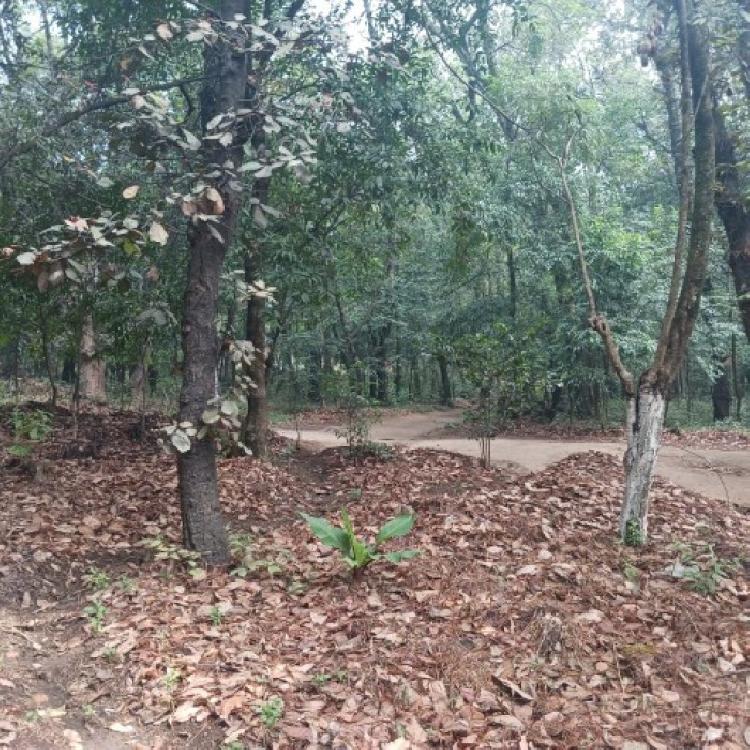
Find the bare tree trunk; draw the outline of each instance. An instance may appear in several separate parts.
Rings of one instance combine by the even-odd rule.
[[[648,521],[649,495],[660,442],[665,412],[665,399],[662,393],[640,388],[635,397],[629,397],[627,401],[626,420],[626,435],[627,445],[624,458],[625,476],[625,488],[620,520],[620,534],[624,542],[630,546],[639,546],[646,543],[648,536]]]
[[[731,362],[733,390],[736,404],[736,421],[741,422],[742,406],[742,402],[745,394],[743,380],[740,370],[737,352],[737,335],[733,333],[731,340]]]
[[[268,451],[267,440],[269,417],[266,380],[266,353],[267,347],[265,325],[265,300],[262,296],[254,295],[247,301],[246,320],[246,339],[251,342],[254,349],[254,357],[247,373],[253,384],[247,391],[247,411],[242,428],[243,442],[251,451],[254,456],[262,459],[267,457]],[[254,268],[254,261],[257,256],[248,252],[245,259],[245,280],[257,281],[257,274]]]
[[[447,359],[444,353],[437,354],[437,360],[439,368],[441,381],[441,404],[445,406],[452,406],[452,396],[450,379]]]
[[[215,184],[224,205],[216,211],[220,219],[213,225],[199,219],[190,223],[188,229],[189,263],[182,318],[183,378],[181,389],[179,419],[196,425],[200,423],[202,414],[215,394],[219,344],[216,328],[221,270],[226,252],[234,234],[240,203],[240,195],[231,188],[231,180],[220,176]],[[220,507],[215,449],[211,438],[192,438],[190,450],[178,455],[178,472],[183,528],[183,542],[186,547],[201,552],[206,562],[213,565],[226,564],[230,559],[228,537]],[[204,68],[207,80],[201,93],[201,119],[204,132],[208,122],[219,114],[233,113],[246,96],[248,64],[244,38],[239,33],[236,39],[222,39],[204,48]],[[206,163],[239,166],[242,161],[245,135],[237,131],[233,145],[221,146],[216,140],[201,148]],[[219,13],[221,18],[229,21],[246,12],[246,0],[221,0]],[[221,34],[231,33],[224,26]]]
[[[729,370],[731,365],[731,357],[722,358],[720,365],[720,372],[713,382],[712,389],[713,421],[715,422],[728,419],[731,415],[732,397],[732,393]]]
[[[144,410],[146,397],[147,368],[146,368],[143,359],[132,368],[129,380],[130,390],[130,401],[131,409],[138,411]]]
[[[103,404],[107,402],[106,385],[106,364],[97,352],[95,325],[92,311],[87,311],[84,316],[81,332],[80,349],[80,375],[79,398]]]
[[[51,389],[50,400],[50,406],[55,407],[57,403],[58,393],[53,364],[52,360],[51,343],[49,339],[49,322],[46,315],[42,314],[40,322],[44,363]]]

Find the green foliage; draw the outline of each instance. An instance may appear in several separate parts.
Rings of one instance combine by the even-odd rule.
[[[170,542],[161,535],[154,537],[148,538],[139,543],[143,546],[154,551],[154,560],[167,561],[170,573],[176,565],[183,565],[191,576],[195,578],[203,578],[205,575],[205,571],[200,565],[201,556],[199,552],[187,550]]]
[[[282,717],[284,710],[284,702],[279,696],[275,696],[259,705],[257,709],[259,715],[262,723],[269,732],[274,729]]]
[[[85,585],[96,591],[101,591],[109,587],[111,583],[109,575],[104,571],[94,566],[89,569],[88,573],[84,574],[83,578]]]
[[[345,439],[349,452],[353,457],[366,455],[368,447],[371,443],[370,434],[371,428],[376,418],[370,407],[367,399],[357,393],[349,392],[343,400],[345,420],[343,428],[335,432],[336,436]]]
[[[14,437],[21,439],[25,439],[34,442],[39,442],[44,440],[50,432],[52,428],[52,419],[50,414],[39,409],[27,410],[22,410],[17,408],[13,411],[11,419]]]
[[[167,669],[166,673],[162,679],[162,684],[164,685],[165,689],[171,692],[175,689],[182,679],[182,675],[179,669],[174,668],[170,666]]]
[[[346,681],[348,676],[347,671],[343,669],[340,669],[333,673],[319,673],[314,675],[311,680],[314,685],[319,688],[330,682],[335,682],[342,683]]]
[[[52,429],[52,418],[50,414],[39,409],[27,410],[15,408],[11,415],[11,422],[13,437],[17,441],[6,447],[7,453],[17,458],[29,458],[33,453],[35,444],[44,441]]]
[[[93,633],[97,634],[101,632],[107,611],[107,608],[99,599],[95,599],[83,609],[83,613],[87,618],[91,629]]]
[[[716,555],[713,545],[707,544],[700,548],[696,549],[689,545],[677,542],[674,546],[679,555],[679,565],[673,567],[672,574],[687,581],[691,589],[705,596],[714,596],[721,585],[722,581],[729,577],[738,570],[740,563],[738,559],[722,559]]]
[[[253,546],[252,539],[249,534],[238,534],[230,536],[230,548],[234,557],[239,560],[239,564],[230,571],[231,575],[244,578],[253,573],[264,571],[271,577],[282,572],[283,568],[283,557],[289,553],[284,550],[274,552],[272,558],[264,557],[256,557],[256,552]]]
[[[316,517],[303,513],[301,514],[314,536],[326,546],[338,550],[347,566],[354,571],[361,570],[373,562],[383,559],[393,563],[414,558],[419,554],[418,550],[409,549],[384,553],[379,552],[380,546],[390,540],[408,535],[414,526],[415,516],[411,514],[404,514],[397,516],[385,523],[378,533],[373,544],[364,543],[355,534],[351,520],[346,509],[342,508],[340,512],[341,527],[332,526],[324,517]]]
[[[631,518],[626,521],[624,540],[624,544],[629,547],[639,547],[643,545],[643,535],[640,522],[636,519]]]
[[[216,627],[220,626],[223,620],[223,614],[221,609],[217,606],[213,606],[210,611],[209,617],[213,625]]]

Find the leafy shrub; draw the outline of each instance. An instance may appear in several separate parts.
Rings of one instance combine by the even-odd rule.
[[[731,576],[739,566],[739,561],[735,559],[724,559],[717,556],[712,545],[707,545],[701,550],[697,551],[685,543],[678,543],[674,545],[679,554],[678,560],[670,567],[669,571],[673,577],[682,579],[688,582],[692,590],[705,596],[713,596],[719,589],[723,580]]]
[[[355,393],[348,393],[342,402],[345,415],[345,422],[343,427],[335,432],[337,437],[344,438],[351,455],[355,457],[366,455],[372,442],[370,436],[371,426],[375,420],[373,412],[369,408],[369,402],[365,397]]]
[[[354,571],[363,569],[372,562],[383,559],[395,563],[415,557],[419,554],[418,550],[409,549],[383,553],[379,551],[380,546],[388,540],[405,536],[411,532],[416,517],[411,514],[403,514],[395,517],[385,523],[378,533],[373,544],[366,544],[356,536],[347,510],[343,507],[340,512],[341,527],[332,526],[325,518],[301,514],[314,536],[327,546],[339,550],[346,565]]]
[[[17,458],[28,458],[33,452],[34,444],[42,442],[52,430],[52,417],[47,413],[40,410],[25,411],[15,408],[12,414],[11,419],[13,434],[16,442],[7,447],[7,452]]]
[[[261,721],[268,730],[274,729],[282,717],[284,709],[284,702],[280,697],[275,696],[258,706],[258,711]]]

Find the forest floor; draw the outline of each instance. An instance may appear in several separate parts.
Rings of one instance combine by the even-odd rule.
[[[679,434],[665,433],[665,444],[660,451],[657,466],[658,475],[690,491],[700,493],[712,498],[750,506],[750,435],[720,430],[701,430]],[[622,457],[624,446],[621,430],[598,430],[588,427],[526,423],[506,432],[492,440],[492,459],[496,465],[520,474],[541,471],[558,461],[577,453],[594,450],[618,457]],[[372,439],[411,448],[423,448],[447,451],[473,457],[480,456],[479,442],[471,437],[464,421],[464,412],[458,408],[422,412],[386,411],[372,427]],[[303,414],[300,423],[302,440],[311,448],[326,448],[344,444],[344,439],[336,434],[341,432],[341,414],[337,412]],[[287,423],[279,434],[289,438],[295,437],[297,431]]]
[[[36,480],[6,459],[0,479],[0,746],[29,750],[309,748],[396,750],[428,748],[615,748],[619,750],[737,749],[750,747],[750,563],[748,559],[749,511],[687,491],[659,478],[654,486],[649,545],[634,551],[617,543],[616,528],[622,478],[620,460],[600,450],[571,455],[540,471],[520,477],[500,466],[482,470],[471,457],[418,447],[354,461],[342,447],[296,452],[288,441],[275,440],[273,460],[229,459],[220,461],[221,501],[234,536],[237,568],[191,574],[178,553],[179,520],[174,459],[160,453],[151,434],[138,443],[134,414],[103,412],[82,417],[78,440],[73,443],[70,416],[60,409],[53,434],[38,450]],[[299,510],[332,517],[345,504],[357,530],[373,535],[382,522],[407,507],[417,512],[416,528],[404,544],[420,549],[421,556],[397,566],[377,563],[354,579],[336,556],[316,542],[298,516]],[[0,412],[0,454],[9,441],[6,413]],[[158,551],[142,543],[160,536]]]

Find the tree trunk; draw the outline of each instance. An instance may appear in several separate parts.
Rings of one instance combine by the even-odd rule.
[[[719,374],[714,380],[712,386],[713,422],[729,419],[731,415],[732,395],[729,370],[731,359],[728,357],[721,361]]]
[[[242,440],[255,457],[262,459],[267,458],[268,410],[266,379],[266,359],[265,298],[255,295],[247,301],[245,338],[252,343],[254,354],[252,364],[248,368],[247,374],[253,384],[247,391],[247,410],[242,429]],[[245,281],[251,283],[258,280],[258,275],[254,265],[258,254],[248,251],[245,258]]]
[[[628,398],[626,413],[626,433],[627,445],[624,458],[625,478],[625,489],[620,521],[620,533],[623,540],[628,546],[639,546],[646,543],[648,538],[648,517],[649,495],[660,442],[665,410],[665,399],[662,393],[640,389],[636,396]]]
[[[750,214],[747,210],[734,142],[728,130],[721,110],[716,106],[714,110],[714,118],[716,125],[716,148],[717,174],[719,186],[715,194],[716,207],[727,236],[729,253],[728,259],[736,290],[738,308],[746,336],[750,342]]]
[[[737,335],[733,333],[731,340],[731,363],[733,391],[736,405],[736,412],[735,417],[737,422],[741,422],[742,407],[742,403],[744,396],[744,387],[743,380],[738,360],[737,347]]]
[[[452,392],[447,359],[445,354],[437,354],[437,360],[439,368],[441,381],[441,404],[445,406],[452,406]]]
[[[107,402],[106,387],[106,364],[98,354],[96,343],[96,337],[93,313],[89,311],[84,316],[81,333],[80,348],[80,375],[79,398],[103,404]]]
[[[143,360],[134,366],[130,374],[129,385],[130,383],[130,398],[131,408],[136,411],[144,410],[145,405],[147,373]]]
[[[203,412],[215,394],[219,344],[216,328],[221,270],[227,249],[233,237],[240,201],[239,194],[230,187],[230,180],[223,176],[217,179],[214,186],[222,197],[223,211],[218,210],[219,220],[214,223],[191,219],[188,228],[189,261],[182,322],[183,378],[180,399],[179,419],[198,426]],[[183,542],[186,547],[200,552],[208,564],[217,565],[226,564],[230,558],[227,533],[220,508],[215,450],[211,438],[192,438],[190,450],[178,456],[178,472],[183,528]],[[207,80],[201,93],[201,120],[204,133],[208,123],[219,114],[234,112],[244,99],[246,92],[248,63],[242,34],[235,39],[222,39],[204,48],[204,68]],[[238,131],[231,146],[222,146],[216,141],[204,142],[201,153],[207,164],[232,164],[236,169],[242,162],[245,135]],[[221,0],[219,15],[229,22],[246,11],[246,0]],[[225,26],[221,34],[230,33]]]
[[[45,366],[51,390],[50,399],[51,406],[55,407],[57,403],[58,392],[52,358],[51,345],[49,338],[49,325],[47,317],[42,315],[40,320],[41,326],[41,331],[43,354]]]

